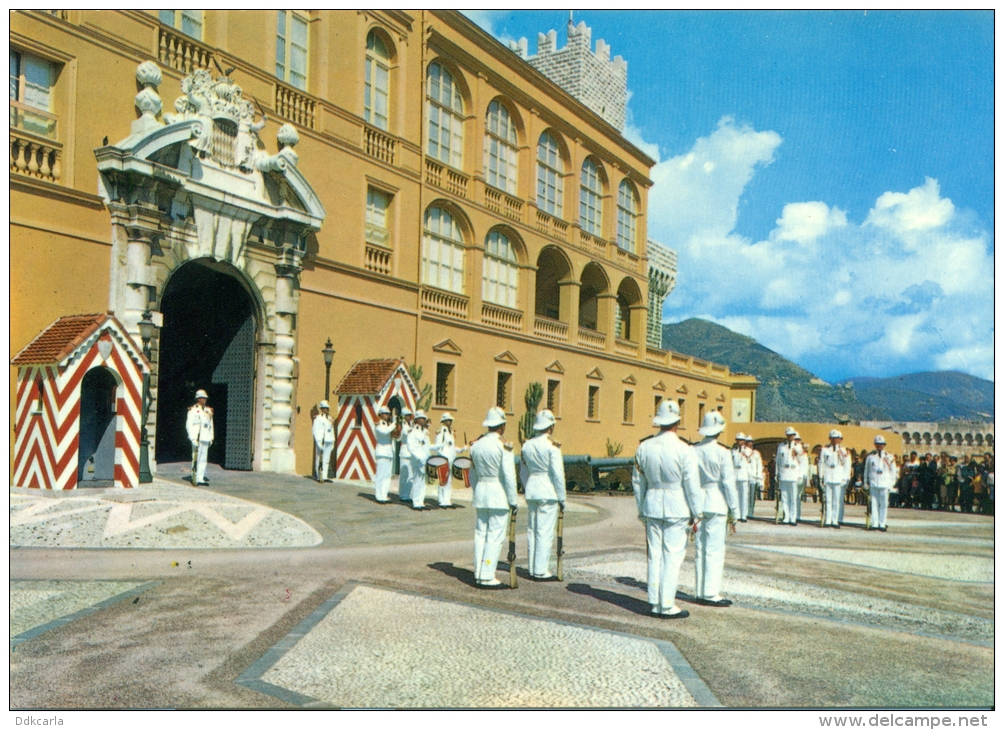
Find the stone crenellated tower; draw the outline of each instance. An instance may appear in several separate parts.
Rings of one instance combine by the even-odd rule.
[[[627,63],[620,55],[610,60],[610,47],[601,39],[597,40],[595,54],[592,50],[591,29],[581,20],[578,25],[568,24],[567,33],[568,39],[565,48],[557,49],[557,31],[551,30],[546,34],[538,33],[537,55],[527,56],[527,42],[525,38],[510,43],[510,48],[532,66],[556,83],[617,129],[623,132],[626,116],[627,90]]]

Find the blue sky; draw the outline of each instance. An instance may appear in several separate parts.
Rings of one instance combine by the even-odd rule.
[[[581,20],[628,62],[629,124],[624,134],[656,159],[649,208],[649,235],[679,252],[678,284],[663,310],[667,322],[698,315],[747,334],[829,381],[860,375],[887,376],[923,370],[953,369],[993,379],[993,16],[991,12],[643,12],[576,11],[575,22]],[[536,50],[536,34],[554,28],[563,46],[568,11],[471,11],[468,15],[502,41],[527,36],[531,55]]]

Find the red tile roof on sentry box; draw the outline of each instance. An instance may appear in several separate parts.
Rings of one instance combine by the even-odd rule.
[[[11,360],[12,365],[25,365],[58,363],[66,357],[101,325],[110,315],[103,313],[97,314],[73,315],[59,318],[44,330]]]
[[[335,395],[378,395],[399,366],[404,366],[404,361],[397,359],[359,360],[350,370],[335,389]]]

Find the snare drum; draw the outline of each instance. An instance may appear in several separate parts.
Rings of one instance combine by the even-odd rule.
[[[438,480],[440,486],[445,486],[449,477],[449,461],[445,456],[435,455],[429,458],[426,462],[426,473],[429,482],[433,482]]]
[[[469,471],[473,463],[469,457],[459,456],[455,458],[453,465],[453,476],[458,479],[462,479],[466,488],[470,488]]]

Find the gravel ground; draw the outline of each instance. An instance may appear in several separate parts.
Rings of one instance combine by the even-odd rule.
[[[75,491],[71,494],[11,488],[10,546],[20,547],[182,549],[189,548],[310,547],[321,543],[321,536],[307,523],[286,513],[229,496],[159,481],[134,490],[114,489]]]
[[[136,582],[116,581],[30,581],[12,580],[10,584],[10,636],[13,637],[54,620],[71,614],[141,585],[143,581]]]
[[[990,643],[994,642],[994,621],[914,605],[767,576],[726,569],[723,580],[723,594],[735,600],[737,606],[751,606],[795,612],[900,631],[945,636],[967,641]],[[640,590],[647,578],[646,561],[635,555],[612,555],[609,561],[584,560],[570,563],[569,571],[572,576],[591,574],[631,579]],[[681,570],[680,590],[693,596],[695,588],[694,562],[686,560]]]
[[[938,554],[930,552],[903,552],[887,550],[870,550],[789,546],[776,546],[762,546],[756,549],[821,560],[847,563],[884,570],[888,570],[955,581],[994,582],[994,559],[967,555]]]
[[[693,707],[697,704],[654,643],[638,638],[501,613],[443,601],[359,585],[261,678],[265,681],[340,707]]]

